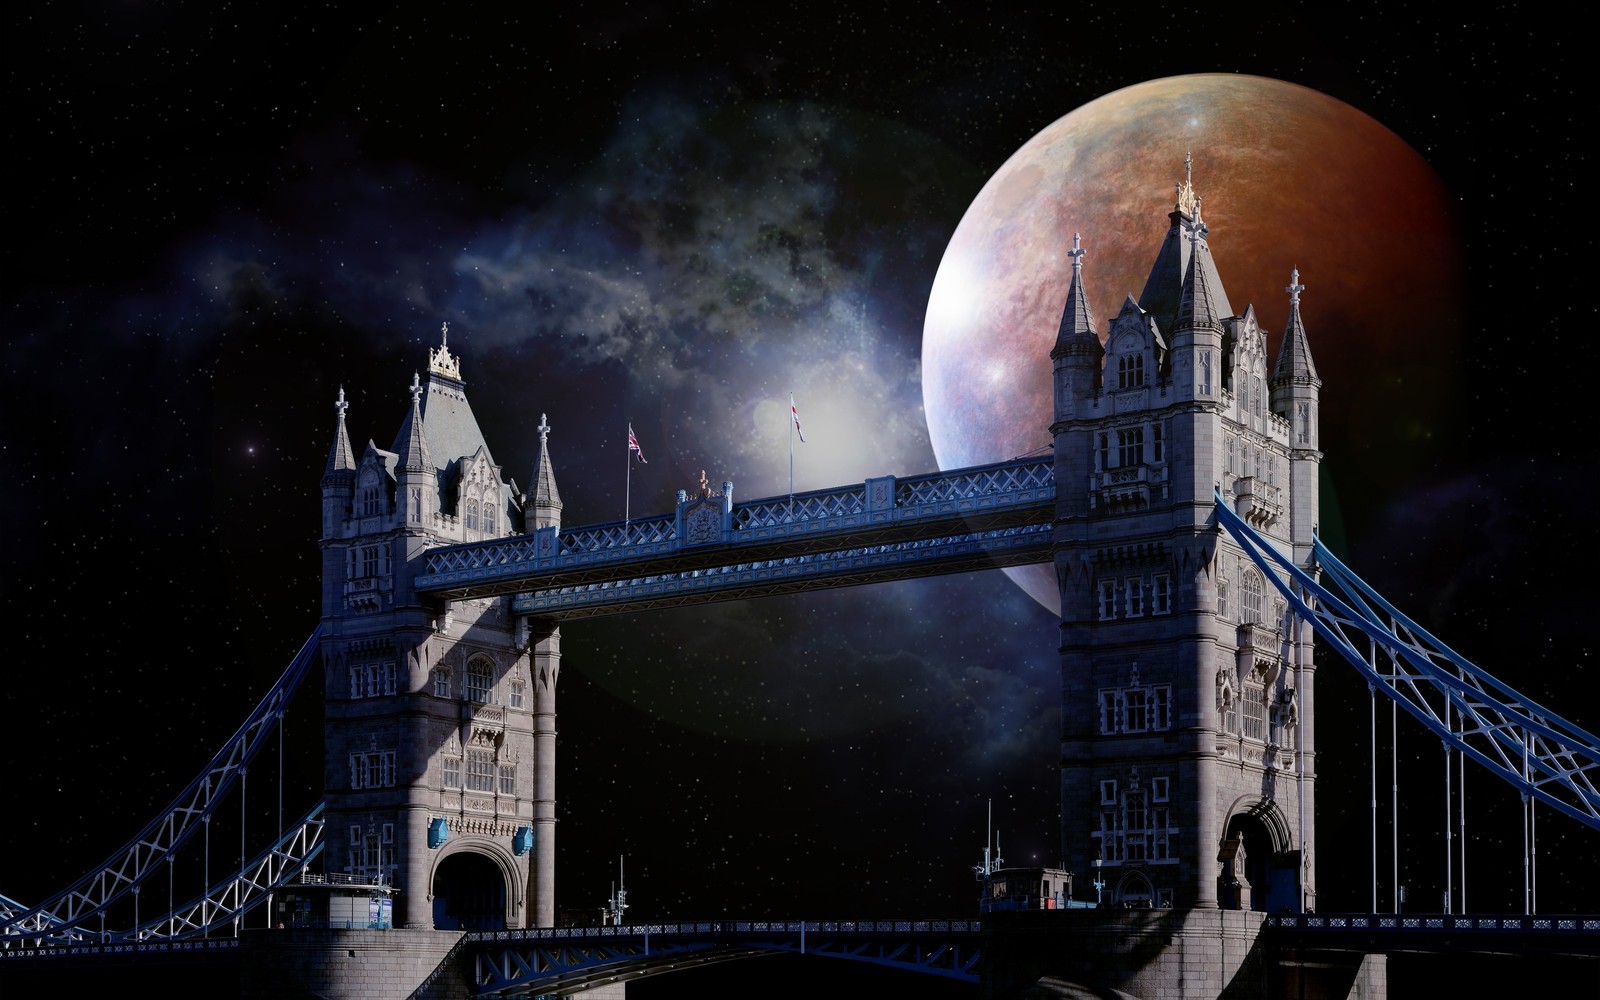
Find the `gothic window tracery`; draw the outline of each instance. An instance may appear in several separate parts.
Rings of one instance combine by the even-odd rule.
[[[1248,623],[1260,623],[1263,619],[1263,581],[1260,573],[1252,569],[1246,571],[1241,582],[1242,598],[1242,621]]]
[[[493,671],[493,661],[484,656],[475,656],[469,661],[467,671],[467,695],[469,700],[478,704],[489,703],[492,689]]]

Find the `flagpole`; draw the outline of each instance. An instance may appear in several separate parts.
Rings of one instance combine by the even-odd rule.
[[[631,469],[633,458],[631,443],[632,439],[631,420],[628,425],[628,444],[624,450],[625,461],[627,466],[625,493],[625,536],[631,513]]]
[[[788,500],[789,514],[792,521],[792,508],[794,488],[794,436],[795,432],[794,415],[795,411],[792,391],[790,397],[791,404],[789,424],[789,496]]]

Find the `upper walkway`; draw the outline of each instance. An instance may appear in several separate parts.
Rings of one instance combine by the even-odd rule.
[[[1053,459],[1032,458],[906,478],[882,476],[846,486],[734,504],[731,482],[693,498],[681,492],[674,513],[569,529],[543,528],[534,534],[441,547],[426,552],[424,570],[413,583],[419,592],[449,601],[515,594],[514,612],[542,618],[571,619],[658,608],[1048,561],[1056,507]]]

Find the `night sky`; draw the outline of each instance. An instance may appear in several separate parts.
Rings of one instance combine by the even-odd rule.
[[[6,383],[0,432],[0,581],[11,626],[0,714],[10,753],[0,788],[0,893],[30,903],[54,893],[126,841],[197,773],[261,698],[318,622],[319,483],[344,388],[353,444],[389,447],[443,322],[495,462],[527,485],[543,414],[568,527],[670,510],[674,491],[732,479],[737,500],[789,490],[788,393],[794,392],[808,440],[793,447],[795,490],[936,470],[919,389],[923,311],[946,242],[985,180],[1037,131],[1092,99],[1147,79],[1193,72],[1242,72],[1304,84],[1351,104],[1398,134],[1437,171],[1459,208],[1469,291],[1452,395],[1399,471],[1342,489],[1349,566],[1461,654],[1594,730],[1594,583],[1577,561],[1594,548],[1597,461],[1586,342],[1596,327],[1591,211],[1596,98],[1585,33],[1518,3],[1470,14],[1405,3],[1009,5],[581,4],[516,15],[404,2],[364,15],[307,5],[8,5],[1,16],[0,275]],[[997,570],[979,574],[568,624],[558,702],[558,906],[599,906],[625,858],[631,918],[970,916],[989,803],[1007,861],[1052,863],[1058,850],[1056,621]],[[1326,662],[1318,685],[1323,909],[1364,909],[1366,815],[1367,698],[1355,673]],[[1542,899],[1593,889],[1593,833],[1545,811]],[[1438,744],[1418,742],[1412,884],[1437,899]],[[1520,844],[1499,836],[1473,855],[1473,891],[1483,909],[1520,907]],[[319,795],[315,715],[297,731],[301,807]],[[1330,474],[1357,445],[1324,429]],[[1158,191],[1148,237],[1152,260],[1166,223]],[[649,461],[627,471],[629,422]],[[1417,308],[1395,287],[1393,310]]]

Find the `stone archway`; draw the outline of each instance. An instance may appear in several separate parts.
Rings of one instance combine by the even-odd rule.
[[[507,886],[500,866],[490,857],[470,851],[462,851],[442,859],[433,874],[433,927],[442,930],[500,930],[506,928]]]
[[[1301,908],[1300,851],[1295,849],[1286,820],[1278,806],[1270,800],[1259,799],[1237,803],[1228,821],[1225,836],[1220,848],[1219,903],[1223,908],[1246,909],[1269,912],[1298,912]]]
[[[1153,888],[1149,879],[1141,871],[1129,871],[1120,878],[1113,889],[1112,901],[1113,905],[1128,908],[1152,908],[1155,900]]]

